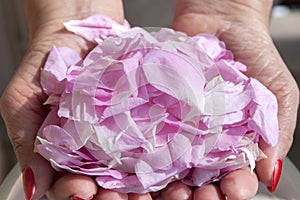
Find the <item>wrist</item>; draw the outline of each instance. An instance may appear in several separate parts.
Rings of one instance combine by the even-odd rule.
[[[247,13],[252,13],[250,14],[254,17],[260,18],[267,26],[269,23],[269,15],[270,15],[273,3],[273,0],[253,0],[249,1],[241,0],[231,0],[234,7],[239,7],[239,9],[238,10],[240,15],[246,14],[246,18],[247,17]]]
[[[176,3],[175,10],[174,21],[173,25],[178,22],[178,19],[185,18],[193,18],[197,15],[198,20],[202,21],[207,28],[208,32],[214,33],[215,30],[225,28],[231,24],[250,24],[257,23],[263,26],[266,31],[269,25],[269,16],[272,8],[273,0],[253,0],[249,1],[243,0],[228,0],[224,1],[220,0],[177,0]]]

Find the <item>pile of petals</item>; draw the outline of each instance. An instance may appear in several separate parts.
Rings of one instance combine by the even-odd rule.
[[[96,44],[84,59],[75,51],[66,47],[53,47],[41,73],[41,84],[48,98],[45,104],[51,109],[39,131],[36,142],[36,151],[49,161],[56,170],[64,170],[77,174],[83,174],[94,177],[99,186],[125,193],[143,193],[161,190],[169,183],[178,180],[190,186],[199,186],[216,181],[229,172],[242,167],[249,166],[254,169],[256,161],[265,157],[264,153],[257,147],[260,139],[271,145],[276,145],[278,138],[277,105],[276,97],[258,81],[243,74],[247,67],[241,63],[234,61],[232,52],[225,48],[225,44],[212,35],[202,34],[190,37],[183,33],[164,28],[154,32],[137,27],[131,29],[127,22],[120,24],[105,16],[94,15],[81,21],[75,20],[65,23],[65,28]]]

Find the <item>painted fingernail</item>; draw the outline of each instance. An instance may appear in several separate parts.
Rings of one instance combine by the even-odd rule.
[[[72,200],[92,200],[94,196],[93,195],[88,198],[85,199],[80,197],[76,195],[73,195],[69,198]]]
[[[29,168],[27,168],[23,170],[22,175],[23,180],[23,184],[26,200],[31,200],[33,195],[35,191],[34,175],[33,171]]]
[[[276,164],[275,162],[274,170],[272,176],[271,183],[271,187],[268,187],[268,190],[271,192],[275,192],[276,189],[281,175],[282,169],[282,160],[277,160]]]

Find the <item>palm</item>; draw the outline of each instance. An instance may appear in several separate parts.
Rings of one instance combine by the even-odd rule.
[[[6,123],[9,136],[13,145],[20,164],[22,169],[31,168],[35,173],[35,177],[40,177],[35,179],[37,186],[36,195],[39,196],[45,193],[50,186],[51,183],[54,176],[54,172],[48,163],[42,158],[38,154],[34,153],[34,143],[36,135],[43,121],[47,111],[44,109],[43,104],[46,98],[40,86],[39,72],[52,45],[63,46],[70,46],[77,50],[88,50],[88,45],[81,38],[73,36],[67,37],[70,35],[62,32],[60,33],[44,33],[44,35],[32,41],[29,49],[13,78],[7,87],[1,98],[1,112]]]
[[[246,75],[256,78],[272,91],[276,95],[279,105],[279,113],[278,113],[280,128],[280,139],[278,145],[274,147],[270,147],[263,142],[260,142],[260,146],[267,155],[269,159],[264,159],[257,164],[256,172],[260,180],[267,185],[270,185],[270,178],[272,174],[274,164],[279,157],[285,157],[292,142],[292,137],[295,125],[296,114],[298,103],[298,89],[296,84],[277,51],[268,32],[267,25],[261,20],[253,18],[250,21],[243,17],[234,21],[230,22],[215,14],[211,15],[204,15],[200,12],[196,13],[195,8],[193,13],[179,15],[174,19],[173,27],[178,30],[186,32],[190,35],[194,35],[202,32],[214,34],[224,41],[228,49],[233,51],[236,60],[246,64],[248,68]],[[233,188],[227,187],[228,183],[225,177],[221,182],[221,193],[238,195]],[[247,177],[247,174],[234,174],[235,172],[229,174],[233,179],[240,180]],[[248,180],[244,179],[240,184],[245,184],[246,187]],[[248,191],[251,191],[251,187],[247,187]],[[255,186],[252,189],[255,195]],[[236,188],[241,189],[241,185]]]
[[[272,91],[276,95],[279,105],[279,113],[280,129],[286,132],[292,133],[294,129],[295,124],[298,96],[298,88],[292,76],[280,56],[273,43],[266,26],[260,21],[253,20],[248,23],[241,23],[243,22],[229,24],[225,22],[214,22],[214,20],[209,20],[209,23],[223,24],[215,28],[209,27],[203,27],[203,23],[207,19],[202,15],[193,14],[195,15],[189,15],[188,23],[176,23],[175,28],[179,30],[184,31],[190,34],[194,34],[202,32],[208,32],[217,35],[220,39],[226,43],[227,48],[233,51],[236,60],[246,64],[248,67],[246,75],[256,78]],[[289,135],[285,140],[287,150],[291,144],[291,139],[292,135]],[[289,102],[295,106],[287,107],[286,102]],[[191,28],[189,25],[191,23],[197,28]],[[181,19],[182,22],[188,22],[184,19]]]
[[[37,37],[31,42],[31,46],[28,51],[14,76],[3,95],[1,99],[1,113],[3,113],[9,136],[14,147],[20,164],[22,169],[31,168],[34,172],[36,186],[35,197],[39,197],[46,193],[49,188],[48,195],[49,199],[65,199],[76,193],[81,198],[88,198],[98,192],[96,198],[121,199],[123,195],[115,192],[98,189],[96,184],[91,177],[81,175],[61,174],[54,172],[49,163],[38,154],[34,152],[34,144],[37,133],[47,114],[47,110],[43,105],[47,97],[43,92],[40,85],[40,69],[42,68],[48,53],[52,46],[67,46],[77,51],[83,56],[92,48],[93,44],[89,43],[80,37],[60,30],[49,33],[44,33],[40,35],[41,41]],[[142,195],[138,195],[132,194],[130,198],[142,198],[151,199],[150,194]]]
[[[266,185],[270,182],[271,166],[275,158],[272,154],[278,149],[283,149],[282,158],[286,154],[291,142],[293,127],[295,123],[295,112],[297,105],[297,86],[285,66],[272,43],[265,25],[258,20],[247,23],[229,23],[214,16],[209,16],[194,12],[192,14],[179,16],[175,19],[174,28],[188,33],[192,35],[201,32],[207,32],[215,34],[226,43],[227,47],[233,51],[237,60],[249,65],[247,74],[259,80],[276,94],[280,107],[279,115],[281,130],[285,130],[280,137],[285,137],[275,149],[262,145],[270,159],[264,163],[258,164],[257,171],[258,176]],[[49,187],[55,175],[49,164],[38,155],[33,153],[34,143],[37,132],[45,117],[45,111],[42,105],[46,98],[40,87],[39,78],[39,71],[43,64],[49,51],[53,45],[58,46],[68,46],[84,55],[93,46],[81,38],[61,30],[54,30],[50,31],[44,29],[31,42],[31,46],[28,52],[14,77],[1,98],[1,113],[6,113],[4,117],[10,137],[17,153],[22,168],[32,167],[38,177],[35,184],[40,186],[36,192],[37,196],[44,194]],[[200,196],[204,198],[206,193],[210,199],[222,199],[222,192],[232,197],[248,197],[257,191],[257,175],[249,176],[248,170],[241,169],[226,176],[221,182],[221,189],[214,185],[199,188],[193,192],[196,200]],[[52,199],[63,199],[75,193],[86,197],[97,192],[97,187],[91,178],[83,176],[65,176],[57,180],[51,190]],[[174,182],[162,192],[164,196],[177,199],[182,199],[183,195],[191,193],[188,187]],[[110,191],[100,190],[98,194],[103,198],[120,199],[120,195]],[[248,189],[243,192],[236,194],[237,189],[244,188]],[[139,199],[139,197],[132,194],[129,199]],[[70,187],[70,179],[75,183]],[[146,194],[143,199],[151,199]],[[291,85],[287,88],[283,86],[287,84]]]

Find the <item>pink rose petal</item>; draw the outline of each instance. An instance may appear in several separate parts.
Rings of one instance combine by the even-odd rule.
[[[44,91],[49,97],[45,103],[51,110],[48,114],[37,135],[35,150],[51,163],[55,170],[65,170],[71,173],[93,176],[100,187],[124,193],[144,193],[162,190],[170,183],[179,180],[190,186],[199,186],[219,180],[230,171],[247,166],[254,170],[255,162],[265,157],[257,145],[260,139],[274,146],[279,140],[276,97],[258,81],[243,74],[246,69],[245,65],[234,60],[234,56],[217,37],[206,34],[200,34],[190,38],[184,33],[166,29],[150,33],[140,27],[130,28],[126,21],[122,25],[105,16],[95,15],[83,20],[75,20],[65,23],[67,29],[91,42],[98,43],[83,59],[70,48],[52,48],[41,74],[41,84]]]

